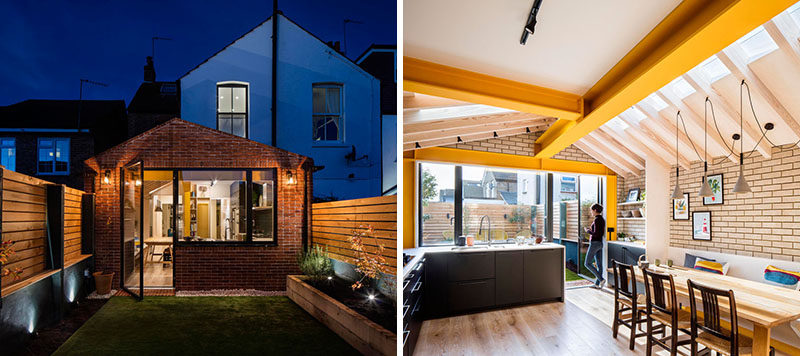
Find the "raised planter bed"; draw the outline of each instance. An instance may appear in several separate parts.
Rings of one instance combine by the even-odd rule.
[[[397,335],[349,308],[345,305],[303,281],[304,277],[291,275],[287,279],[287,296],[298,305],[341,337],[352,346],[364,355],[396,355]]]

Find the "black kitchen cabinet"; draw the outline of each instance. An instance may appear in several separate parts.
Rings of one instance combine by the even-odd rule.
[[[495,278],[495,252],[487,252],[448,253],[447,271],[448,281],[463,281]]]
[[[450,282],[448,285],[448,293],[449,311],[452,313],[459,313],[472,310],[489,308],[495,306],[495,279],[481,279],[483,280],[460,281]]]
[[[495,301],[496,305],[509,305],[523,303],[524,275],[523,264],[524,256],[524,251],[502,251],[500,252],[495,252]]]
[[[423,289],[426,284],[426,270],[425,266],[429,258],[425,257],[415,265],[411,272],[408,273],[404,279],[403,296],[404,295],[402,312],[403,314],[403,345],[404,355],[408,356],[412,355],[417,341],[422,324],[425,318],[424,313],[424,299],[425,294]]]
[[[563,250],[559,249],[524,250],[524,302],[534,302],[557,299],[563,301],[564,279],[564,269]]]
[[[439,317],[491,308],[525,303],[555,300],[563,301],[564,281],[564,248],[545,249],[496,251],[445,252],[427,253],[425,266],[423,304],[426,318]]]
[[[447,299],[448,273],[447,275],[449,253],[431,253],[425,255],[426,263],[426,273],[424,274],[426,290],[424,294],[424,305],[426,310],[427,316],[436,317],[446,315],[449,309]]]
[[[633,246],[631,244],[609,241],[607,244],[607,265],[603,268],[612,269],[612,261],[616,261],[625,264],[636,265],[640,256],[645,254],[647,250],[643,247]],[[613,272],[609,272],[607,280],[610,285],[614,284]],[[642,284],[638,289],[644,291]]]

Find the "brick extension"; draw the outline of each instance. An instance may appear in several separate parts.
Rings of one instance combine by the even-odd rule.
[[[96,270],[115,271],[113,284],[115,288],[120,285],[120,168],[135,160],[142,160],[145,168],[277,168],[277,246],[219,246],[179,244],[175,247],[174,265],[175,271],[174,285],[176,290],[238,289],[286,290],[286,275],[299,273],[295,258],[309,234],[313,160],[307,157],[245,139],[175,118],[85,161],[88,168],[84,181],[85,191],[96,193],[96,235],[95,252]],[[111,184],[102,184],[103,173],[107,170],[111,171]],[[296,182],[292,185],[287,184],[287,170],[292,170]]]

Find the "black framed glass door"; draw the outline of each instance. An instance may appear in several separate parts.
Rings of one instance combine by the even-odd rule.
[[[578,184],[579,215],[579,232],[581,236],[580,241],[578,258],[579,260],[580,271],[579,275],[584,278],[594,280],[595,276],[585,267],[586,255],[588,251],[590,240],[589,234],[584,232],[585,228],[589,228],[592,224],[594,220],[591,210],[592,205],[597,204],[603,204],[602,194],[603,178],[596,176],[580,175]],[[595,268],[605,268],[608,266],[597,266],[595,263]],[[594,261],[589,262],[594,264]]]
[[[144,259],[142,234],[143,230],[143,166],[142,161],[135,161],[121,168],[120,181],[121,205],[120,209],[121,213],[121,288],[138,299],[142,299],[144,286],[143,279],[144,275],[143,264]]]

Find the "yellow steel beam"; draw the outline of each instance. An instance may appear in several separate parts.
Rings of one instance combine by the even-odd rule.
[[[575,125],[559,134],[549,134],[537,141],[540,150],[535,155],[540,158],[552,156],[665,85],[675,78],[685,73],[712,55],[720,51],[750,31],[774,17],[797,1],[795,0],[714,0],[687,0],[678,5],[675,9],[591,88],[584,96],[585,116],[577,121]]]
[[[577,95],[537,86],[491,76],[408,57],[403,58],[403,90],[418,93],[442,97],[474,103],[494,106],[568,120],[576,120],[583,115],[583,105],[581,97]]]

